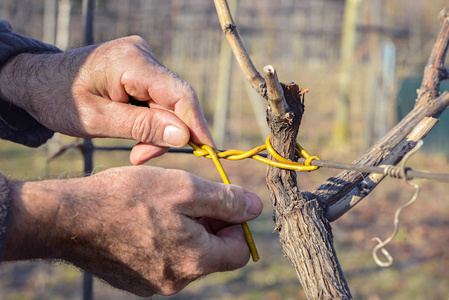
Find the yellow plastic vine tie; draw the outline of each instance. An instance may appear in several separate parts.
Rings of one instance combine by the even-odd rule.
[[[297,156],[306,158],[305,164],[298,163],[285,158],[278,154],[272,146],[270,142],[271,134],[266,140],[266,147],[268,152],[277,160],[281,163],[284,164],[286,169],[290,169],[298,171],[313,171],[319,168],[310,164],[312,160],[319,160],[319,158],[315,156],[310,156],[300,144],[296,142],[296,147],[295,152]],[[272,166],[274,164],[268,163]]]
[[[251,158],[271,166],[286,169],[298,171],[312,171],[318,169],[319,167],[310,165],[311,160],[319,160],[319,158],[315,156],[311,156],[297,143],[295,151],[297,156],[306,158],[305,164],[303,164],[289,160],[281,156],[275,151],[271,145],[269,136],[266,140],[265,146],[264,144],[248,151],[236,150],[229,150],[221,152],[217,151],[214,151],[218,158],[222,158],[230,160],[239,160],[247,158]],[[201,157],[212,158],[208,152],[192,142],[188,143],[194,150],[194,156]],[[256,154],[266,150],[278,161],[271,160]]]
[[[306,159],[304,164],[292,161],[283,157],[277,153],[270,143],[271,136],[268,136],[264,145],[262,145],[248,151],[237,150],[217,151],[207,145],[203,145],[199,146],[190,140],[189,144],[194,150],[194,155],[198,157],[204,157],[212,159],[222,179],[225,184],[231,184],[219,160],[221,157],[230,160],[239,160],[247,158],[251,158],[269,165],[280,168],[298,171],[312,171],[319,168],[310,164],[314,160],[319,160],[319,158],[315,156],[310,156],[302,146],[298,143],[296,143],[295,153],[298,157],[302,157]],[[260,258],[251,233],[246,222],[241,225],[243,229],[254,262],[259,260]],[[277,161],[262,157],[257,153],[267,150]]]
[[[220,176],[225,184],[230,184],[230,182],[225,171],[224,170],[216,151],[213,150],[213,148],[207,145],[203,145],[200,147],[192,142],[189,142],[189,145],[193,147],[196,150],[202,149],[208,153],[208,155],[213,161],[218,171]],[[256,262],[260,259],[255,243],[248,225],[245,222],[241,224],[253,261]]]

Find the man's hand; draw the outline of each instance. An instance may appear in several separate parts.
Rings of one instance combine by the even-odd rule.
[[[234,225],[256,218],[262,210],[262,203],[256,195],[236,186],[210,182],[180,170],[168,170],[152,167],[142,166],[111,169],[86,178],[18,183],[12,184],[12,204],[7,248],[3,260],[46,259],[63,259],[103,279],[115,287],[129,291],[140,296],[150,296],[156,293],[166,295],[177,293],[189,283],[201,276],[214,272],[231,270],[244,266],[249,258],[249,251],[240,225]]]
[[[184,147],[190,138],[196,143],[213,145],[213,141],[209,132],[194,89],[158,61],[147,44],[142,38],[133,36],[57,54],[21,54],[10,60],[0,68],[0,97],[24,109],[43,125],[55,131],[78,137],[110,137],[132,139],[141,142],[131,151],[130,160],[132,164],[140,164],[167,151],[169,147]],[[130,96],[136,100],[146,102],[150,108],[129,105]]]

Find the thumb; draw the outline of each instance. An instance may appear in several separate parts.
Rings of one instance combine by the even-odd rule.
[[[120,138],[129,139],[162,147],[182,147],[186,145],[190,138],[189,128],[174,114],[166,110],[157,108],[139,107],[117,102],[110,102],[107,106],[103,120],[106,120],[98,130],[102,135]]]

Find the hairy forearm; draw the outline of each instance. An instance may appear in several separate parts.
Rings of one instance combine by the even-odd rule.
[[[72,84],[77,71],[70,72],[74,57],[63,53],[55,54],[21,54],[16,56],[5,63],[0,69],[0,98],[25,110],[42,124],[52,124],[51,118],[59,117],[65,118],[68,116],[60,116],[62,109],[56,105],[51,105],[57,99],[71,99],[71,90],[66,88]],[[71,107],[71,111],[76,111],[76,107]],[[58,128],[49,128],[57,132]],[[67,101],[67,105],[71,105],[71,101]],[[45,111],[42,111],[42,107],[45,107]]]
[[[61,231],[57,223],[60,203],[59,198],[64,188],[64,182],[48,181],[34,182],[16,182],[10,184],[11,209],[9,219],[7,247],[4,256],[4,261],[36,259],[54,259],[61,258],[61,251],[54,246],[55,242],[55,238]]]
[[[103,222],[113,214],[106,206],[100,211],[98,204],[102,195],[109,194],[116,189],[106,191],[107,187],[96,176],[88,178],[80,178],[10,183],[11,206],[9,222],[7,247],[4,257],[4,261],[38,259],[62,259],[78,265],[89,256],[95,256],[88,251],[89,247],[85,247],[94,236]]]
[[[37,94],[45,88],[54,75],[53,66],[46,61],[46,57],[57,57],[57,54],[24,54],[20,54],[10,59],[0,67],[0,98],[26,110],[30,110],[34,104],[30,103],[34,93]],[[51,89],[46,92],[52,94]],[[43,95],[37,95],[39,99]],[[57,62],[54,58],[55,65]]]

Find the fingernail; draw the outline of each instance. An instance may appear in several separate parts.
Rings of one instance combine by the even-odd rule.
[[[256,194],[246,191],[245,190],[244,194],[246,201],[246,210],[247,214],[258,216],[262,212],[263,206],[263,205],[260,199]]]
[[[170,125],[165,128],[163,136],[163,140],[167,145],[175,147],[182,147],[185,139],[183,131],[175,126]]]

